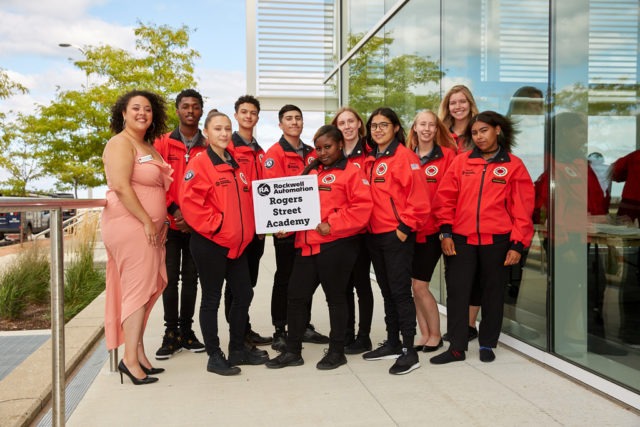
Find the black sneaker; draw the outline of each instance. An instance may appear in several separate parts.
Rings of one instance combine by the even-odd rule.
[[[478,331],[475,327],[469,326],[468,327],[468,341],[472,341],[472,340],[477,338],[478,336]],[[449,339],[448,332],[443,335],[442,336],[442,340],[445,341],[450,341]]]
[[[166,331],[163,337],[162,346],[156,351],[155,358],[158,360],[164,360],[169,359],[172,355],[181,351],[182,349],[180,342],[180,338],[176,331]]]
[[[268,358],[268,352],[265,350],[261,350],[259,349],[254,345],[249,344],[245,342],[244,345],[245,345],[245,349],[257,355],[262,356],[267,356]]]
[[[302,340],[303,342],[319,344],[328,344],[330,340],[329,341],[329,337],[328,337],[316,331],[313,325],[309,324],[304,332]]]
[[[330,370],[335,369],[347,363],[347,359],[343,353],[333,352],[329,351],[325,351],[324,357],[317,363],[316,368],[320,370]]]
[[[266,345],[271,344],[273,340],[272,337],[265,337],[252,330],[249,330],[246,335],[245,340],[249,343],[256,346]]]
[[[491,362],[495,360],[495,354],[491,348],[487,348],[481,347],[479,351],[479,357],[480,361],[487,363]]]
[[[200,353],[205,351],[205,346],[197,339],[192,329],[187,331],[181,331],[180,337],[181,339],[181,346],[186,349],[194,353]]]
[[[345,345],[345,354],[360,354],[369,351],[371,351],[372,347],[372,343],[368,335],[366,336],[358,335],[354,342],[349,345]]]
[[[431,364],[445,364],[458,361],[464,361],[466,357],[464,351],[459,351],[448,349],[448,350],[438,355],[431,358],[430,361]]]
[[[238,350],[230,351],[228,361],[231,366],[244,365],[260,365],[266,363],[269,359],[268,355],[257,354],[246,348],[242,350]]]
[[[379,344],[378,348],[372,351],[367,352],[362,355],[363,359],[368,361],[390,359],[395,359],[399,357],[402,353],[402,347],[400,343],[394,346],[390,345],[387,340]]]
[[[233,366],[229,363],[224,354],[220,349],[216,349],[210,356],[207,365],[207,371],[221,375],[226,376],[234,375],[238,374],[242,371],[239,367]]]
[[[393,366],[389,370],[389,374],[400,375],[406,374],[420,367],[419,358],[417,352],[411,347],[409,348],[402,348],[402,353],[396,360]]]
[[[298,354],[287,352],[283,352],[274,358],[266,362],[265,365],[268,368],[274,369],[278,369],[291,366],[299,366],[304,364],[304,360],[302,358],[300,354]]]
[[[273,340],[271,346],[271,348],[281,353],[287,352],[286,351],[286,332],[284,331],[276,331],[273,335]]]

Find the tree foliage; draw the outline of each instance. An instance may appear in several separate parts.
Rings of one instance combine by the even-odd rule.
[[[438,87],[428,88],[429,83],[438,84],[443,75],[438,61],[415,54],[406,54],[393,56],[389,53],[394,40],[388,32],[382,37],[372,37],[358,54],[349,61],[348,104],[357,110],[363,115],[363,119],[376,108],[384,105],[393,108],[406,125],[410,124],[416,112],[426,108],[437,110],[440,100]],[[362,38],[364,34],[351,34],[349,38],[348,45],[354,45]]]
[[[37,158],[42,173],[57,178],[59,190],[73,188],[77,196],[78,188],[94,187],[105,183],[101,156],[105,143],[111,136],[109,128],[111,107],[120,95],[132,89],[150,90],[172,100],[182,89],[196,87],[193,62],[200,54],[189,47],[190,29],[185,26],[175,29],[165,25],[157,26],[140,24],[135,28],[136,49],[132,52],[106,45],[84,47],[84,58],[73,63],[87,74],[87,84],[80,90],[59,90],[50,104],[37,107],[33,116],[28,118],[29,126],[20,129],[25,141],[40,140],[39,151],[34,151],[30,154]],[[170,124],[177,122],[174,109],[170,108],[168,112]],[[10,164],[15,160],[1,153],[3,164]],[[8,143],[20,145],[21,140],[12,138]]]
[[[19,83],[12,81],[4,69],[0,68],[0,99],[4,99],[8,98],[14,94],[19,93],[27,93],[28,89],[24,86]]]

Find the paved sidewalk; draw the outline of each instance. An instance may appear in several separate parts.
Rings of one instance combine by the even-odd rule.
[[[154,361],[156,366],[168,369],[156,384],[134,387],[128,379],[121,386],[119,374],[109,372],[108,361],[68,421],[69,426],[264,426],[358,426],[465,425],[484,426],[539,425],[550,426],[561,425],[640,426],[639,415],[576,383],[504,347],[497,349],[497,361],[487,364],[479,362],[477,340],[471,344],[466,361],[443,366],[429,365],[427,354],[421,354],[421,368],[405,376],[391,376],[387,371],[394,361],[365,362],[359,355],[348,356],[349,364],[332,371],[319,371],[315,367],[326,345],[304,344],[304,366],[272,370],[259,366],[242,366],[242,374],[231,377],[224,377],[206,372],[207,355],[184,351],[165,361]],[[275,266],[272,243],[268,240],[251,314],[254,329],[263,334],[271,333],[270,308],[271,283]],[[159,302],[151,316],[145,341],[149,356],[153,355],[160,344],[163,331],[162,308]],[[319,289],[314,300],[312,320],[318,330],[329,333],[328,314],[323,292]],[[381,296],[376,288],[373,342],[381,342],[385,334]],[[226,348],[228,331],[221,313],[221,340]],[[202,336],[196,324],[197,336]],[[269,348],[271,357],[276,354]]]

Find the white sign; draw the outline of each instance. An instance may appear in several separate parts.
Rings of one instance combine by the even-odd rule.
[[[252,181],[252,185],[256,231],[259,234],[264,234],[280,232],[288,232],[315,229],[320,222],[320,205],[317,180],[317,175],[296,176]]]

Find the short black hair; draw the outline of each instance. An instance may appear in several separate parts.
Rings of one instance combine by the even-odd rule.
[[[294,105],[290,104],[285,104],[279,111],[278,115],[279,123],[280,121],[281,123],[283,115],[290,111],[298,111],[302,116],[302,112],[300,108]]]
[[[196,98],[199,102],[201,108],[203,108],[203,98],[200,93],[193,89],[185,89],[178,94],[176,98],[175,104],[176,108],[179,108],[179,105],[182,99],[186,97],[191,97]]]
[[[234,109],[236,113],[237,113],[241,104],[245,103],[249,103],[255,106],[256,107],[258,112],[260,112],[260,102],[254,96],[250,95],[243,95],[238,98],[234,105]]]

